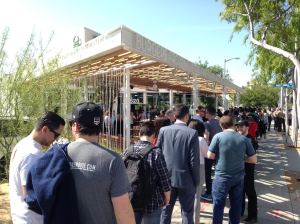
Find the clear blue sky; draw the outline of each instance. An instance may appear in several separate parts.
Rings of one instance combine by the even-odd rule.
[[[53,29],[55,33],[55,47],[67,50],[72,47],[72,38],[81,27],[85,26],[101,33],[106,32],[121,25],[125,25],[155,42],[184,57],[193,62],[197,62],[200,57],[202,61],[207,60],[211,66],[215,64],[222,66],[225,58],[240,57],[240,60],[233,60],[227,63],[228,72],[238,86],[244,85],[250,80],[251,68],[245,65],[246,60],[250,49],[250,45],[243,45],[243,39],[246,33],[235,34],[231,42],[229,40],[233,25],[219,19],[219,14],[223,7],[220,1],[216,2],[213,0],[188,0],[184,1],[180,0],[107,0],[72,0],[11,0],[2,2],[0,12],[0,28],[2,31],[5,26],[10,26],[10,41],[8,46],[11,51],[24,44],[33,30],[38,34],[42,34],[44,40]]]

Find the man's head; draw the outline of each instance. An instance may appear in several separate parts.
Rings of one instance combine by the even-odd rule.
[[[202,106],[198,106],[196,110],[196,112],[199,116],[204,117],[205,117],[206,111],[205,113],[205,108]]]
[[[216,109],[213,107],[207,107],[206,110],[206,118],[210,120],[211,119],[213,119],[216,115]]]
[[[237,131],[242,135],[246,135],[244,136],[248,135],[249,125],[248,121],[244,120],[239,122],[236,124]]]
[[[165,116],[166,117],[170,120],[171,124],[172,123],[175,121],[174,110],[172,109],[170,109],[166,111]]]
[[[198,132],[198,136],[199,136],[203,137],[205,132],[205,127],[203,123],[203,122],[198,121],[200,120],[192,119],[189,124],[188,126],[193,129],[197,131]]]
[[[176,119],[180,120],[186,123],[189,121],[189,108],[186,106],[182,104],[177,104],[176,106],[175,104],[174,110],[174,114]]]
[[[72,127],[72,131],[74,134],[89,135],[97,135],[100,133],[102,125],[103,110],[100,106],[92,102],[84,102],[78,104],[73,108],[72,117],[70,121],[70,123]]]
[[[228,115],[225,115],[221,117],[220,120],[220,125],[223,130],[226,129],[233,128],[234,124],[233,119],[233,117]]]
[[[139,133],[140,137],[145,137],[149,139],[151,143],[153,141],[155,134],[155,130],[156,132],[154,124],[152,121],[146,121],[148,122],[144,122],[141,124]]]
[[[34,131],[34,139],[44,146],[50,146],[61,134],[64,128],[65,124],[65,123],[64,119],[55,113],[50,111],[46,112],[45,112],[41,118],[39,118],[36,124]]]

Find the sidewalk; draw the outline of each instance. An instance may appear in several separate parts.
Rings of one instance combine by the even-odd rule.
[[[258,157],[258,163],[256,166],[256,176],[255,183],[258,200],[258,223],[263,224],[300,224],[300,151],[286,147],[283,143],[285,142],[284,135],[272,131],[267,134],[267,139],[263,139],[259,141],[259,148],[257,153]],[[201,214],[200,223],[210,224],[212,215],[212,204],[203,201],[201,204]],[[181,223],[180,207],[178,202],[174,209],[172,220],[172,223]],[[224,223],[228,224],[228,207],[229,203],[228,200],[224,213]]]

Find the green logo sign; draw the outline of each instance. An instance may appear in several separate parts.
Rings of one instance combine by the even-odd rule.
[[[73,41],[73,48],[75,48],[81,46],[82,42],[80,38],[78,37],[80,36],[74,36]]]

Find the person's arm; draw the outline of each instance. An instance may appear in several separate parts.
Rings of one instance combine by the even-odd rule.
[[[170,191],[166,191],[168,192],[164,192],[164,206],[163,204],[164,207],[169,204],[170,199],[170,195],[171,195]]]
[[[257,156],[256,156],[254,148],[250,139],[246,137],[245,136],[246,148],[247,146],[246,151],[246,153],[248,157],[246,158],[245,162],[248,163],[256,164],[257,162]]]
[[[155,167],[159,182],[160,186],[161,186],[164,193],[164,206],[168,205],[170,200],[170,192],[171,188],[170,184],[170,180],[166,163],[163,155],[161,151],[161,149],[157,148],[156,151],[157,155],[155,161]]]
[[[208,149],[208,145],[206,140],[204,139],[202,139],[200,143],[199,141],[200,148],[200,152],[203,156],[204,157],[208,158],[207,157]]]
[[[128,179],[128,175],[127,175],[125,166],[123,161],[119,155],[116,155],[115,159],[113,160],[111,165],[110,168],[110,173],[112,181],[110,188],[110,193],[116,219],[118,224],[134,224],[135,220],[133,211],[131,203],[129,197],[128,193],[130,190],[130,185]]]
[[[207,158],[210,159],[215,159],[215,153],[214,153],[210,151],[208,151],[207,154]]]
[[[191,141],[190,143],[190,147],[189,151],[190,155],[190,165],[192,177],[194,181],[195,186],[198,186],[200,182],[200,163],[199,146],[198,133],[195,131]]]
[[[24,186],[23,184],[21,187],[21,192],[23,197],[25,197],[27,194],[26,185]]]
[[[122,195],[117,197],[112,197],[112,202],[116,219],[117,223],[120,224],[135,224],[135,219],[133,210],[130,202],[128,193],[126,193]]]
[[[25,197],[27,195],[26,184],[28,174],[32,164],[35,160],[36,156],[29,154],[30,155],[26,156],[20,164],[20,168],[19,172],[21,185],[21,192],[23,197]]]
[[[257,157],[255,153],[254,155],[253,155],[249,157],[246,157],[248,158],[244,161],[247,163],[249,163],[256,164],[257,162]]]
[[[204,123],[205,128],[204,137],[207,142],[208,146],[210,143],[209,139],[210,133],[210,127],[208,123],[206,123],[208,122]]]
[[[204,135],[204,139],[206,140],[207,144],[211,143],[209,141],[209,136],[210,134],[208,130],[206,128]]]
[[[207,153],[207,158],[210,159],[215,159],[216,155],[217,151],[218,153],[219,147],[218,138],[218,134],[214,136],[212,140]]]

